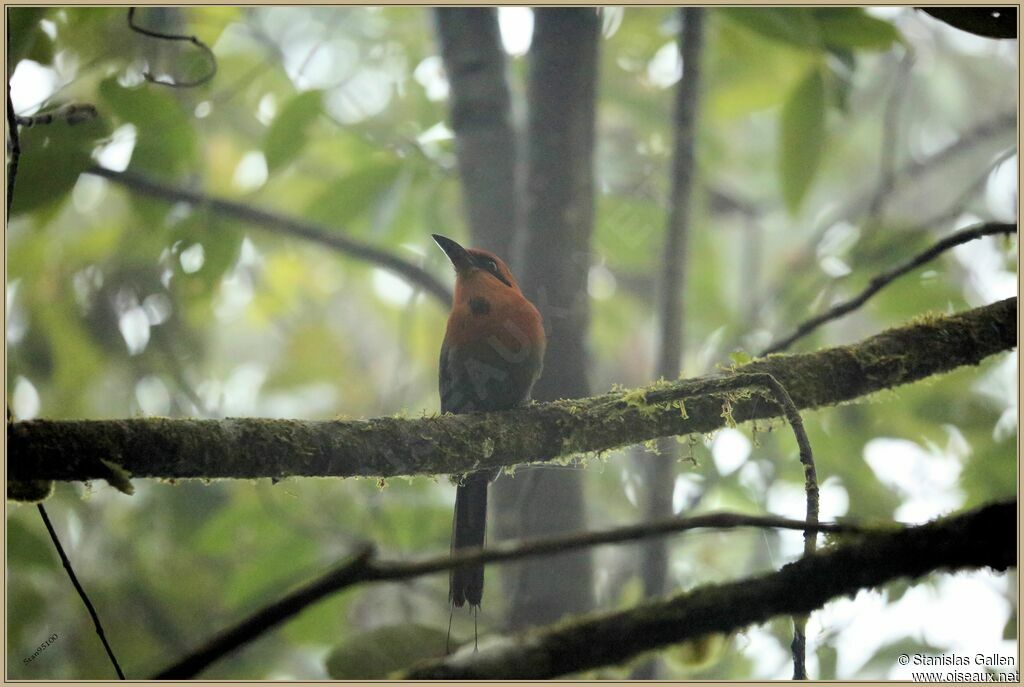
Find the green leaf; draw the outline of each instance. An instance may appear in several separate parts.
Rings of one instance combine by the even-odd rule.
[[[272,173],[284,167],[300,154],[309,141],[309,130],[322,112],[322,94],[317,89],[301,93],[290,100],[281,110],[268,129],[263,145],[268,170]]]
[[[329,655],[326,661],[327,671],[331,678],[337,680],[368,679],[382,679],[419,661],[445,655],[446,631],[422,625],[394,625],[377,629],[357,636],[335,648]]]
[[[861,8],[828,8],[817,10],[815,14],[823,40],[829,48],[848,48],[868,50],[886,50],[902,40],[901,34],[893,24],[869,15]]]
[[[342,226],[369,210],[394,182],[401,168],[397,160],[390,159],[384,162],[370,163],[356,171],[330,184],[326,188],[309,206],[305,214],[312,220],[335,226]]]
[[[99,139],[106,135],[107,129],[103,121],[98,118],[72,125],[64,121],[22,129],[19,136],[21,150],[11,211],[12,216],[61,202],[74,186],[80,174],[92,165],[91,152]]]
[[[129,168],[133,170],[141,170],[161,176],[172,176],[177,172],[188,168],[194,163],[196,142],[190,116],[170,89],[146,83],[134,88],[125,88],[111,78],[104,81],[99,88],[100,96],[111,112],[123,123],[132,123],[136,128],[136,141]]]
[[[733,7],[716,9],[737,24],[765,37],[799,47],[817,49],[821,47],[821,37],[816,23],[810,9],[792,7],[788,8]]]
[[[708,107],[712,119],[743,116],[755,111],[779,105],[812,65],[818,61],[820,53],[773,39],[751,31],[733,21],[721,21],[713,25],[717,31],[708,44],[709,72],[720,75],[712,88],[708,89]]]
[[[779,151],[779,171],[782,196],[787,207],[793,215],[797,212],[810,186],[819,165],[825,145],[825,86],[821,68],[812,68],[800,84],[796,87],[783,107],[780,122]]]

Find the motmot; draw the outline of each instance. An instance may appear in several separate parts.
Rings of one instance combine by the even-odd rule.
[[[439,387],[441,411],[455,413],[507,410],[527,403],[534,384],[541,374],[546,341],[542,318],[539,311],[524,295],[507,265],[496,255],[481,249],[466,249],[450,238],[433,233],[433,239],[449,258],[456,272],[454,296],[439,360]],[[483,546],[485,537],[488,485],[498,474],[494,469],[472,472],[457,486],[451,545],[452,551]],[[479,564],[453,569],[450,574],[449,600],[456,608],[468,603],[472,607],[479,607],[483,596],[484,566]]]

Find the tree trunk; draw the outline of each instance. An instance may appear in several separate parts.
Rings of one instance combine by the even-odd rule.
[[[693,181],[695,172],[696,116],[699,99],[701,50],[703,41],[704,10],[700,8],[685,8],[681,10],[680,52],[683,64],[683,74],[676,91],[675,118],[675,138],[668,220],[664,247],[661,296],[660,327],[657,376],[670,380],[679,378],[685,341],[685,295]],[[658,455],[644,454],[641,461],[646,488],[643,508],[646,519],[653,520],[671,516],[678,445],[674,439],[658,441]],[[645,597],[661,596],[668,590],[669,557],[667,539],[649,541],[642,546],[640,563]],[[634,679],[656,679],[658,662],[651,660],[640,666],[633,674]]]
[[[594,9],[543,8],[535,10],[535,27],[529,67],[526,220],[517,261],[525,294],[542,310],[548,338],[544,372],[534,389],[534,399],[542,401],[588,393],[586,343],[589,316],[587,291],[593,212],[593,156],[599,17]],[[582,473],[570,469],[523,470],[514,478],[499,479],[495,486],[499,534],[504,538],[530,537],[584,529],[586,523]],[[509,624],[513,629],[553,622],[568,613],[584,613],[593,607],[592,557],[584,551],[510,566]]]
[[[451,120],[465,209],[470,227],[473,246],[490,250],[509,262],[519,221],[516,197],[516,136],[511,122],[510,96],[506,75],[506,63],[501,41],[495,8],[460,8],[436,9],[437,26],[445,67],[450,85]]]

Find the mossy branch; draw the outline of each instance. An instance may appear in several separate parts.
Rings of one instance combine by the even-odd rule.
[[[829,600],[901,578],[916,578],[938,570],[953,571],[986,567],[1002,571],[1016,564],[1016,501],[1009,501],[891,533],[867,534],[784,566],[780,571],[725,584],[702,586],[663,601],[651,602],[625,611],[592,616],[491,643],[476,653],[461,652],[442,660],[422,664],[399,677],[406,679],[461,680],[513,679],[518,680],[547,679],[619,663],[645,652],[714,633],[729,633],[783,614],[802,615],[824,606]]]
[[[384,418],[362,421],[306,421],[255,419],[204,420],[155,418],[108,420],[33,420],[8,424],[8,480],[107,480],[112,462],[136,477],[169,478],[246,478],[304,476],[387,476],[456,473],[607,450],[660,437],[712,431],[724,425],[723,404],[731,405],[730,418],[737,422],[779,416],[779,407],[758,396],[738,396],[729,375],[660,383],[633,391],[615,391],[594,397],[540,404],[510,411],[412,419]],[[772,356],[735,368],[735,374],[769,373],[786,389],[799,410],[834,405],[979,362],[1016,346],[1016,297],[957,314],[925,317],[854,344],[808,354]]]

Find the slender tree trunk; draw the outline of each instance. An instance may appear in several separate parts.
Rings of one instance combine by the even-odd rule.
[[[473,246],[487,249],[510,261],[519,220],[516,192],[516,137],[511,121],[509,88],[506,76],[506,61],[502,46],[495,8],[438,8],[435,15],[444,63],[450,85],[451,120],[463,194],[463,201],[470,227]]]
[[[546,400],[588,393],[586,339],[589,317],[587,292],[593,213],[593,158],[598,44],[600,21],[594,8],[545,8],[535,10],[535,29],[529,64],[526,223],[517,260],[525,293],[541,310],[548,336],[545,370],[534,389],[534,399]],[[582,473],[575,470],[523,470],[513,479],[500,479],[495,483],[499,532],[504,538],[525,537],[584,529],[586,523]],[[584,613],[593,607],[592,557],[584,552],[521,563],[508,572],[513,581],[508,616],[511,627],[518,628],[555,621],[567,613]]]
[[[696,117],[699,99],[701,50],[703,42],[704,9],[699,8],[683,8],[681,12],[680,48],[683,64],[683,74],[678,86],[675,108],[675,147],[673,155],[672,186],[662,265],[659,350],[657,376],[672,380],[680,375],[685,342],[685,294],[693,181],[695,173]],[[644,505],[645,517],[652,520],[670,516],[672,511],[677,445],[674,439],[658,441],[658,455],[644,454],[641,459],[646,487]],[[642,546],[640,563],[645,597],[659,596],[667,592],[668,560],[668,542],[663,539],[649,541]],[[657,675],[657,662],[652,660],[640,666],[632,677],[638,679],[654,679]]]

